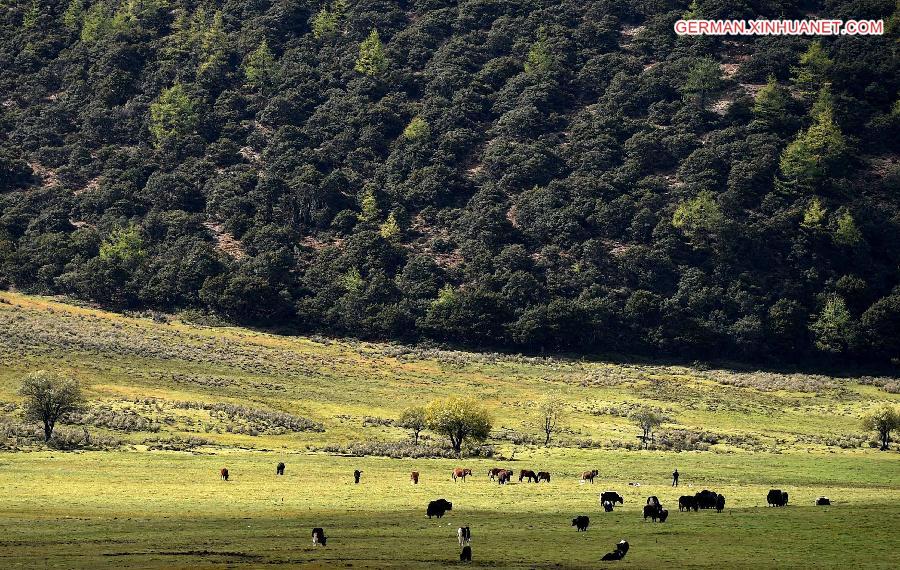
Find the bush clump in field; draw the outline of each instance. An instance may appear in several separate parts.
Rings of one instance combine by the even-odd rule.
[[[126,432],[159,432],[160,424],[130,409],[117,410],[109,406],[101,405],[72,416],[67,423],[78,425],[90,425],[107,429]]]
[[[384,418],[373,416],[366,416],[363,418],[362,427],[390,427],[395,425],[395,420],[388,418]]]
[[[345,445],[329,444],[321,449],[328,453],[357,456],[372,456],[396,458],[454,458],[458,456],[457,452],[450,446],[444,446],[432,444],[424,444],[416,445],[409,441],[388,442],[380,441],[362,441],[358,442],[352,442]],[[487,445],[477,445],[464,448],[464,455],[471,457],[478,457],[489,458],[494,456],[495,452],[493,446]]]
[[[859,379],[859,383],[865,385],[870,385],[879,387],[888,393],[895,394],[900,393],[900,380],[893,378],[865,376]]]
[[[143,442],[151,450],[178,451],[190,451],[199,447],[203,447],[213,445],[213,442],[207,439],[195,436],[184,437],[176,435],[165,437],[154,437],[145,439]]]
[[[324,432],[324,426],[320,423],[284,412],[258,409],[235,404],[182,401],[173,403],[174,408],[207,410],[213,416],[235,423],[241,422],[248,425],[229,425],[231,433],[246,433],[250,435],[257,435],[261,433],[276,435],[291,432]]]
[[[710,446],[720,442],[721,436],[710,432],[685,429],[669,429],[660,432],[657,436],[655,444],[652,448],[661,450],[682,451],[705,451],[709,450]]]
[[[51,448],[62,450],[76,450],[80,449],[89,450],[110,450],[121,446],[122,441],[114,436],[101,434],[91,434],[85,427],[77,428],[60,427],[56,429],[47,444]]]

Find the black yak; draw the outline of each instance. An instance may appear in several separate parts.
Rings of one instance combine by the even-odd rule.
[[[688,511],[693,510],[696,512],[698,509],[697,500],[695,496],[684,495],[679,498],[679,511]]]
[[[604,555],[602,559],[604,561],[614,561],[623,559],[627,553],[629,549],[629,545],[627,541],[623,540],[616,544],[615,550]]]
[[[588,527],[589,523],[589,516],[580,515],[573,519],[571,526],[576,526],[576,531],[586,531]]]
[[[285,471],[285,465],[283,462],[279,462],[276,467],[276,475],[279,476],[283,476]]]
[[[788,493],[777,489],[771,489],[767,495],[767,502],[769,506],[783,507],[787,504],[788,500]]]
[[[432,518],[433,515],[438,518],[442,518],[446,511],[452,510],[452,504],[444,499],[439,499],[434,501],[429,502],[427,509],[427,514],[428,518]]]
[[[463,547],[460,556],[460,562],[471,562],[472,558],[471,546],[468,545]]]
[[[312,541],[314,545],[319,545],[326,546],[327,539],[324,533],[323,528],[317,527],[312,530]]]
[[[717,495],[715,507],[717,512],[720,513],[724,510],[725,506],[725,499],[724,495],[718,494],[720,495]]]
[[[830,499],[824,496],[817,498],[816,503],[817,506],[827,506],[831,504]]]
[[[622,504],[624,503],[622,496],[616,492],[612,491],[606,491],[600,494],[600,502],[602,503],[606,501],[615,502]]]

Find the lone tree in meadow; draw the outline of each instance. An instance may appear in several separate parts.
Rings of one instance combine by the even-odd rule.
[[[538,410],[542,430],[545,435],[545,446],[549,445],[553,434],[557,431],[559,424],[564,414],[564,404],[561,398],[556,395],[548,395],[543,402],[540,403]]]
[[[414,439],[415,445],[418,445],[421,431],[427,427],[425,413],[425,408],[421,406],[414,406],[403,411],[397,423],[398,427],[411,430]]]
[[[458,456],[461,455],[462,446],[466,440],[482,441],[488,437],[492,426],[492,420],[488,410],[475,399],[451,397],[446,399],[432,401],[425,407],[425,415],[427,427],[433,431],[449,438],[452,447]]]
[[[671,420],[658,410],[650,408],[642,408],[629,416],[642,430],[642,434],[641,439],[645,448],[653,438],[653,431],[663,423]]]
[[[23,407],[25,419],[29,421],[39,421],[43,423],[45,441],[50,441],[56,423],[69,415],[82,409],[84,404],[84,398],[79,382],[45,371],[37,371],[26,376],[18,393],[24,397]]]
[[[886,404],[863,418],[863,429],[872,430],[878,432],[881,443],[880,450],[888,450],[890,441],[890,436],[891,432],[900,428],[900,413],[892,406]]]

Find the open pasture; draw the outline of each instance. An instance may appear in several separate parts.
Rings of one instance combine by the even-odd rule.
[[[472,529],[473,566],[515,568],[598,568],[600,557],[625,537],[632,549],[618,565],[639,568],[773,568],[836,567],[893,568],[900,564],[895,505],[900,497],[900,456],[872,449],[858,417],[882,403],[900,400],[887,386],[893,379],[852,379],[803,374],[698,369],[658,364],[627,364],[467,353],[381,344],[280,336],[233,328],[212,328],[126,316],[3,291],[0,295],[0,444],[0,568],[261,567],[300,565],[315,567],[440,567],[458,563],[457,526]],[[342,452],[406,440],[410,434],[391,423],[406,406],[460,393],[481,399],[496,419],[489,442],[495,457],[463,460],[353,457]],[[21,435],[16,389],[25,373],[42,368],[62,371],[83,381],[93,412],[62,431],[88,430],[103,450],[53,452]],[[675,443],[656,451],[635,451],[637,430],[627,414],[640,404],[658,407],[671,417],[657,438]],[[537,445],[536,406],[549,392],[558,395],[567,406],[562,428],[548,449]],[[727,496],[725,512],[678,513],[678,496],[707,488]],[[551,472],[552,483],[496,485],[486,473],[494,466]],[[644,522],[640,512],[649,495],[657,495],[671,514],[665,524]],[[597,495],[608,488],[621,492],[626,502],[611,513],[602,512]],[[440,497],[454,503],[442,520],[425,518],[427,502]],[[764,506],[769,488],[788,490],[791,502],[783,510]],[[318,525],[325,528],[329,546],[314,548],[309,532]],[[454,483],[449,475],[454,467],[472,468],[473,478]],[[570,520],[579,514],[591,517],[588,532],[577,533]],[[595,485],[579,483],[581,471],[599,469]],[[670,474],[676,466],[683,476],[678,490],[670,487]],[[820,494],[832,498],[832,507],[812,506]],[[284,477],[274,475],[278,461],[288,464]],[[361,485],[353,485],[353,469],[363,470]],[[230,469],[230,482],[218,479],[222,466]],[[410,471],[420,471],[420,485],[410,484]]]
[[[405,460],[262,452],[226,452],[209,455],[134,452],[40,453],[5,455],[0,462],[0,563],[5,567],[201,567],[227,563],[234,568],[304,563],[324,567],[439,567],[457,560],[456,527],[472,527],[474,566],[597,568],[599,558],[623,537],[633,547],[621,565],[639,568],[706,567],[846,567],[848,551],[855,551],[855,563],[864,568],[892,568],[898,564],[898,542],[892,504],[900,495],[896,458],[878,454],[851,456],[741,454],[729,455],[568,451],[530,453],[507,466],[547,469],[553,473],[552,483],[498,485],[489,481],[485,471],[497,461]],[[709,487],[727,496],[726,511],[677,512],[677,496]],[[640,511],[648,495],[658,495],[671,514],[666,524],[643,522]],[[626,501],[612,513],[603,513],[596,496],[607,488],[619,491]],[[792,499],[787,508],[765,507],[765,493],[772,485],[788,490]],[[425,505],[438,497],[451,501],[454,508],[441,519],[426,519]],[[578,471],[593,464],[602,472],[595,485],[579,483]],[[472,466],[475,477],[454,483],[449,473],[454,465]],[[330,539],[326,548],[312,546],[310,530],[322,525]],[[684,479],[677,491],[668,485],[668,468],[676,461]],[[577,533],[569,521],[581,513],[592,519],[587,533]],[[827,493],[835,503],[830,507],[813,507],[815,497]],[[232,477],[226,484],[218,478],[218,468],[227,465]],[[287,465],[285,477],[275,477],[275,464],[282,459]],[[411,469],[422,473],[419,485],[409,483]],[[362,483],[353,485],[352,470],[363,470]]]

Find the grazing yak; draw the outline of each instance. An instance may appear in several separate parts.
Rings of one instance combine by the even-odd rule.
[[[417,485],[419,481],[419,472],[415,471],[412,471],[410,477],[410,481],[411,479],[412,484]]]
[[[777,489],[771,489],[767,495],[767,502],[769,506],[773,506],[782,507],[786,505],[788,501],[788,493]]]
[[[458,527],[458,539],[460,547],[470,544],[471,540],[470,528],[467,526],[463,527]]]
[[[604,509],[605,512],[612,512],[614,508],[614,504],[610,501],[603,501],[601,504]]]
[[[220,476],[222,480],[227,481],[229,480],[229,472],[227,468],[222,468],[220,471]]]
[[[538,479],[537,475],[534,471],[530,470],[524,469],[520,470],[519,481],[520,482],[527,478],[529,482],[537,483]]]
[[[541,471],[536,474],[538,475],[537,476],[538,482],[545,481],[549,483],[551,479],[551,474],[545,471]]]
[[[452,478],[454,482],[458,479],[465,481],[466,477],[472,475],[472,470],[467,468],[455,468],[452,473]]]
[[[820,497],[818,497],[816,501],[816,506],[826,506],[831,505],[830,500],[830,499],[824,496]]]
[[[504,484],[510,481],[513,474],[512,470],[508,470],[502,469],[497,475],[498,484]]]
[[[314,545],[319,545],[326,546],[327,539],[324,533],[323,528],[317,527],[312,530],[312,541]]]
[[[697,508],[702,509],[711,509],[715,508],[717,497],[717,493],[704,489],[695,495],[697,502]]]
[[[615,503],[624,504],[623,497],[616,492],[612,491],[606,491],[600,494],[600,500],[601,503],[608,501]]]
[[[362,472],[363,471],[358,470],[354,470],[354,478],[355,484],[359,484]]]
[[[444,499],[440,499],[429,502],[427,509],[427,515],[429,519],[434,516],[440,519],[444,516],[445,512],[452,510],[452,504]]]
[[[586,471],[582,473],[581,480],[583,482],[589,482],[593,485],[594,480],[599,474],[598,470],[595,469],[590,471]]]
[[[601,560],[606,561],[613,561],[622,560],[625,556],[629,549],[629,545],[627,541],[623,540],[616,544],[615,550],[604,555]]]
[[[283,476],[285,471],[285,465],[283,462],[279,462],[276,467],[276,475],[279,476]]]
[[[665,522],[668,516],[668,509],[663,508],[656,497],[648,497],[648,503],[644,508],[643,513],[645,522],[648,517],[654,522],[658,520],[661,522]]]
[[[693,510],[696,512],[698,509],[698,505],[697,500],[695,496],[688,495],[684,495],[679,498],[679,511],[688,511]]]
[[[460,556],[460,562],[471,562],[472,556],[471,546],[467,545],[462,548]]]
[[[725,499],[724,495],[718,494],[716,500],[716,502],[715,507],[717,512],[720,513],[724,510],[725,506]]]
[[[589,516],[580,515],[573,519],[571,526],[575,526],[577,531],[586,531],[589,525]]]
[[[502,472],[506,470],[503,468],[494,467],[494,468],[489,469],[488,474],[490,480],[495,480],[495,478]]]

